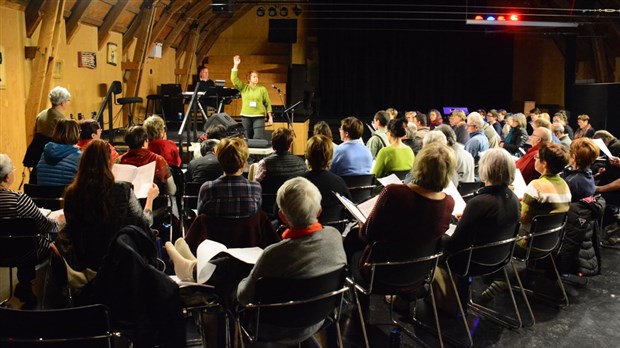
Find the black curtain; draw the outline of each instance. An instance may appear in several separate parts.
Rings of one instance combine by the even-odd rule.
[[[319,27],[319,85],[317,96],[320,100],[320,118],[340,118],[351,115],[364,119],[370,119],[377,110],[393,107],[402,112],[406,110],[419,110],[425,113],[431,108],[440,108],[446,106],[465,106],[473,109],[509,108],[512,97],[513,40],[510,34],[491,34],[478,31],[469,31],[463,26],[455,30],[427,30],[416,28],[409,30],[401,25],[393,30],[386,28],[375,30],[361,26],[349,29],[339,25],[340,29]]]

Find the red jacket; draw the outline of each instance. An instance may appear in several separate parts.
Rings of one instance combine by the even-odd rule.
[[[538,154],[540,143],[535,146],[531,147],[523,157],[522,157],[515,163],[518,170],[520,170],[523,176],[525,183],[528,184],[533,180],[539,178],[541,174],[535,170],[535,158]]]

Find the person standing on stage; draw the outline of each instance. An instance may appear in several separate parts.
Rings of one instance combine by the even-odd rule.
[[[242,110],[241,108],[242,123],[245,129],[246,138],[251,139],[264,139],[265,113],[268,115],[268,126],[273,124],[272,108],[268,92],[264,86],[258,85],[258,72],[254,70],[248,74],[248,84],[241,81],[238,76],[238,66],[242,60],[237,54],[233,59],[234,65],[231,71],[231,80],[235,88],[240,91],[242,98]]]

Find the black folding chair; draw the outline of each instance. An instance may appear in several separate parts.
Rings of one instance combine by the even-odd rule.
[[[515,229],[514,237],[505,240],[493,242],[482,245],[474,245],[451,255],[446,258],[446,264],[450,280],[456,297],[461,319],[468,335],[469,342],[469,346],[473,346],[473,340],[470,327],[467,321],[466,310],[467,309],[461,301],[455,279],[455,274],[462,278],[469,277],[478,277],[495,273],[502,270],[504,275],[504,279],[508,285],[510,295],[515,313],[515,317],[508,317],[480,304],[473,302],[470,295],[468,307],[483,316],[503,326],[515,329],[522,327],[523,323],[510,283],[508,272],[506,267],[509,263],[512,267],[519,285],[519,289],[524,297],[532,320],[534,320],[533,314],[525,293],[520,279],[512,260],[513,252],[517,241],[520,237],[516,237],[519,225]]]
[[[205,326],[206,320],[205,315],[214,313],[218,314],[220,313],[224,314],[225,326],[225,347],[231,347],[229,318],[228,312],[224,310],[220,303],[214,287],[210,285],[194,283],[196,284],[183,283],[179,285],[179,294],[182,301],[184,313],[192,316],[200,334],[200,342],[204,348],[208,346],[209,335],[213,335],[213,332],[208,332]],[[188,345],[199,343],[194,341],[187,341]]]
[[[181,226],[183,239],[185,236],[185,225],[187,222],[187,226],[191,225],[195,219],[197,215],[193,210],[197,209],[200,189],[203,183],[193,182],[187,182],[184,187],[184,191],[182,197],[182,210],[181,216],[182,222]]]
[[[352,197],[352,202],[357,204],[362,202],[366,200],[371,197],[376,187],[374,174],[369,174],[365,175],[341,176],[344,181],[349,189]]]
[[[353,277],[348,277],[347,281],[354,289],[353,293],[359,314],[366,347],[370,347],[360,301],[356,292],[360,292],[367,296],[375,294],[382,295],[408,295],[415,294],[418,298],[426,294],[426,286],[429,290],[435,319],[436,331],[442,348],[443,343],[433,288],[434,273],[438,260],[442,253],[437,251],[437,245],[430,245],[414,247],[409,245],[405,246],[397,243],[381,243],[377,242],[372,245],[370,253],[370,261],[362,266],[370,270],[369,279],[366,284],[362,284]],[[390,317],[392,324],[400,328],[412,338],[425,345],[427,344],[414,334],[413,332],[394,318],[393,300],[390,307]],[[414,309],[413,320],[424,328],[429,329],[428,325],[416,318]]]
[[[459,182],[457,188],[457,189],[461,196],[466,202],[474,196],[476,191],[484,186],[484,182]]]
[[[264,179],[260,182],[262,189],[262,208],[265,213],[271,218],[276,217],[278,212],[275,211],[276,197],[277,191],[283,183],[287,180],[291,178],[290,176],[266,175]]]
[[[339,347],[343,348],[342,337],[339,324],[339,318],[344,292],[349,290],[344,284],[346,269],[342,268],[333,272],[307,279],[273,278],[261,278],[257,280],[253,303],[240,307],[236,314],[236,319],[242,346],[244,342],[243,336],[247,337],[251,343],[260,342],[267,342],[272,339],[260,329],[265,327],[280,328],[284,331],[303,331],[306,335],[294,337],[280,337],[276,340],[295,341],[299,344],[309,338],[304,329],[323,323],[322,327],[329,323],[335,322]]]
[[[24,184],[24,193],[29,196],[38,207],[44,208],[52,210],[57,210],[62,209],[64,205],[64,201],[63,196],[66,186],[64,185],[57,186],[53,186],[29,184]]]
[[[13,269],[23,264],[32,260],[40,260],[40,238],[43,238],[37,231],[37,227],[35,221],[29,218],[16,218],[2,217],[0,220],[0,267],[9,267],[9,297],[0,302],[0,307],[12,298],[13,288]]]
[[[87,347],[91,348],[104,347],[114,347],[116,338],[120,337],[120,334],[113,331],[110,324],[108,308],[100,304],[88,306],[49,310],[19,310],[0,307],[0,347],[36,347],[40,346],[49,347]]]
[[[554,213],[552,214],[535,216],[532,221],[529,233],[521,238],[527,245],[525,252],[515,252],[515,259],[530,264],[536,261],[549,258],[560,289],[563,297],[559,303],[551,296],[528,289],[524,291],[548,303],[565,307],[569,305],[569,300],[557,267],[555,260],[557,254],[561,247],[567,219],[567,213]]]

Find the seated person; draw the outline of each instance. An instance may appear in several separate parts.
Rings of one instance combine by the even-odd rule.
[[[540,177],[540,173],[535,166],[535,160],[538,156],[539,148],[544,144],[551,143],[551,130],[540,127],[533,130],[533,132],[529,139],[531,146],[523,157],[516,161],[516,166],[521,172],[526,184],[529,184],[531,181]]]
[[[144,122],[143,126],[146,130],[148,138],[148,149],[154,153],[162,156],[171,167],[180,167],[181,161],[177,145],[172,141],[167,139],[166,127],[163,119],[158,116],[149,116]]]
[[[375,174],[376,177],[381,178],[386,176],[393,172],[398,171],[410,170],[413,167],[415,156],[411,148],[403,143],[402,139],[406,134],[405,130],[406,122],[404,119],[395,119],[389,121],[387,127],[387,134],[389,145],[380,149],[377,155],[373,169],[371,170],[371,174]]]
[[[9,156],[5,154],[0,154],[0,217],[5,218],[30,218],[34,220],[36,225],[37,231],[41,236],[38,247],[39,251],[38,255],[31,255],[20,264],[17,268],[17,276],[18,282],[13,293],[17,298],[25,304],[25,307],[35,307],[37,300],[32,289],[32,281],[36,276],[35,266],[47,258],[49,254],[49,247],[50,243],[53,238],[50,234],[58,233],[62,224],[64,224],[64,216],[61,214],[56,220],[50,219],[45,217],[31,199],[25,194],[11,190],[11,187],[15,179],[15,169]]]
[[[362,269],[362,275],[358,274],[355,268],[360,268],[369,258],[370,247],[376,242],[394,242],[421,245],[436,245],[442,236],[448,229],[454,204],[453,198],[441,191],[449,184],[450,178],[455,167],[455,161],[453,151],[445,145],[434,143],[423,147],[419,153],[412,170],[414,181],[409,184],[393,184],[386,186],[380,194],[376,203],[366,222],[362,225],[359,231],[359,239],[365,247],[360,257],[357,252],[352,255],[351,263],[355,277],[366,277],[368,269]]]
[[[74,178],[77,172],[78,166],[80,160],[81,152],[76,145],[79,139],[80,129],[79,125],[75,120],[67,119],[61,119],[56,123],[56,127],[52,137],[52,141],[46,144],[42,155],[37,166],[37,184],[42,185],[56,185],[60,186],[69,184]]]
[[[240,138],[225,138],[220,141],[217,148],[217,158],[225,174],[213,181],[208,181],[203,184],[200,189],[198,201],[198,213],[223,217],[230,217],[235,218],[251,216],[260,210],[262,202],[262,190],[260,184],[254,181],[250,181],[243,176],[243,171],[247,163],[249,152],[246,142]]]
[[[307,170],[304,160],[298,156],[292,154],[290,151],[294,137],[292,131],[287,128],[278,128],[272,135],[272,146],[276,153],[270,155],[259,161],[255,179],[260,182],[267,176],[272,176],[285,177],[289,178],[301,175]]]
[[[293,279],[301,279],[319,276],[338,270],[346,265],[346,258],[340,233],[334,228],[328,226],[324,227],[316,220],[321,211],[321,195],[318,189],[305,178],[297,177],[285,182],[277,192],[277,203],[281,208],[279,212],[280,217],[289,228],[282,234],[283,240],[266,248],[247,277],[239,283],[236,292],[236,296],[239,302],[244,305],[253,301],[256,281],[261,277],[289,277]],[[195,281],[196,261],[185,247],[176,248],[168,242],[165,247],[174,265],[176,276],[187,281]],[[310,328],[306,328],[290,331],[272,327],[264,328],[262,332],[269,332],[269,340],[277,340],[281,337],[288,337],[292,336],[308,338],[318,330],[322,322]]]
[[[339,218],[335,219],[329,218],[325,220],[329,213],[335,210],[340,211],[343,206],[333,193],[334,192],[341,194],[351,200],[352,198],[348,188],[346,184],[342,178],[330,172],[329,168],[333,154],[333,142],[327,137],[323,135],[315,135],[309,139],[306,145],[306,157],[310,170],[302,175],[311,182],[319,189],[322,198],[321,203],[323,214],[319,216],[319,222],[324,223],[339,220]]]
[[[153,184],[148,192],[145,206],[142,208],[135,195],[131,184],[126,182],[115,182],[111,169],[109,145],[101,139],[95,139],[86,146],[81,160],[77,176],[67,188],[65,194],[64,210],[67,222],[66,233],[63,237],[72,245],[74,260],[73,267],[79,270],[89,268],[96,271],[102,264],[103,259],[113,238],[122,227],[129,225],[137,225],[148,231],[153,222],[153,215],[152,208],[154,199],[160,193],[157,185]]]
[[[474,158],[477,163],[480,157],[480,153],[488,150],[490,146],[488,139],[484,132],[483,128],[485,124],[480,114],[476,112],[473,112],[468,115],[467,120],[467,129],[469,133],[470,138],[465,144],[465,150],[469,152]]]
[[[219,139],[209,139],[202,141],[200,150],[203,157],[193,159],[188,165],[185,177],[186,182],[191,182],[202,183],[209,180],[213,180],[222,175],[223,173],[222,169],[217,159],[216,152]]]
[[[507,118],[505,128],[507,127],[509,130],[500,146],[507,150],[511,155],[520,157],[524,154],[521,151],[525,146],[528,139],[528,134],[525,127],[528,125],[525,115],[521,113],[519,113]]]
[[[589,138],[583,137],[577,139],[571,143],[569,155],[569,166],[562,171],[561,175],[568,185],[571,193],[571,201],[576,202],[584,198],[594,195],[596,188],[594,177],[590,168],[594,162],[598,157],[600,152],[598,146]]]
[[[341,121],[339,130],[340,132],[340,137],[343,141],[336,149],[330,170],[334,174],[341,176],[363,175],[370,174],[373,159],[370,150],[364,144],[361,138],[364,128],[363,123],[358,119],[354,117],[347,117]]]
[[[155,161],[156,165],[154,177],[154,182],[161,187],[163,192],[173,196],[176,192],[176,186],[167,162],[163,157],[149,150],[148,146],[147,131],[141,126],[132,126],[127,132],[124,139],[129,149],[126,153],[119,157],[118,163],[132,165],[139,167]]]
[[[390,115],[384,110],[381,110],[374,114],[372,124],[375,130],[367,142],[366,145],[369,149],[374,160],[377,155],[380,149],[381,149],[389,144],[387,135],[387,131],[388,131],[386,127],[390,119]]]
[[[436,127],[435,131],[440,131],[445,135],[448,146],[454,151],[456,160],[456,171],[452,178],[453,183],[457,186],[460,181],[467,182],[473,182],[475,179],[475,162],[472,155],[464,149],[464,145],[456,141],[456,135],[453,129],[448,125],[444,124]]]
[[[595,132],[593,139],[602,139],[605,144],[613,156],[605,165],[599,167],[593,171],[597,180],[596,192],[602,195],[606,202],[605,214],[603,224],[604,227],[608,226],[617,220],[615,216],[620,206],[620,168],[613,158],[614,157],[620,157],[620,141],[612,134],[605,130],[600,130]],[[613,224],[610,228],[612,228],[617,224]]]
[[[85,147],[91,140],[96,139],[101,139],[102,130],[98,122],[92,119],[86,119],[81,121],[80,122],[80,138],[77,144],[78,148],[83,151]],[[115,163],[119,155],[118,153],[112,144],[109,144],[111,155],[110,157],[111,163]]]

